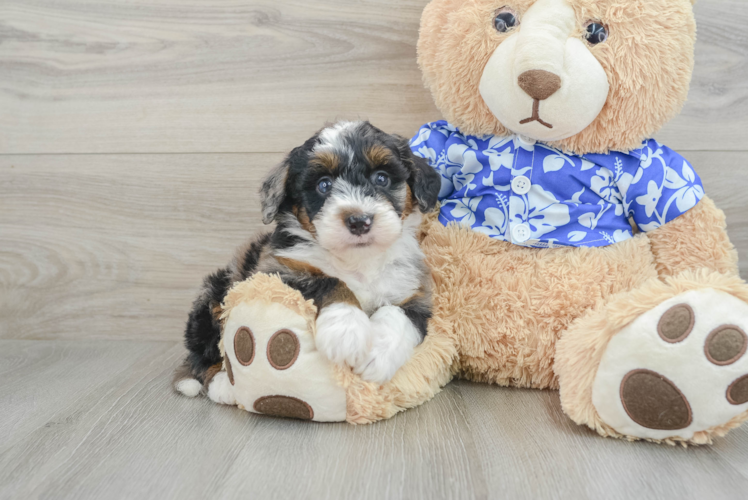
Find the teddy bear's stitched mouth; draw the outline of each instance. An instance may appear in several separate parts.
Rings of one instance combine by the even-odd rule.
[[[550,129],[554,126],[542,120],[539,115],[539,109],[540,99],[533,99],[533,105],[532,116],[521,121],[520,122],[521,125],[529,123],[536,121]]]

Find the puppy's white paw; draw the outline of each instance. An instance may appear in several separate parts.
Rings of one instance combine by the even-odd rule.
[[[193,398],[197,396],[200,392],[202,388],[202,384],[197,380],[193,378],[189,378],[178,381],[175,386],[176,390],[182,394],[187,397]]]
[[[213,401],[219,404],[236,406],[236,400],[234,395],[233,388],[225,371],[222,371],[215,375],[208,388],[208,397]]]
[[[359,366],[354,367],[354,371],[367,381],[382,384],[388,382],[395,374],[411,357],[414,349],[421,342],[421,335],[401,308],[396,306],[386,306],[381,308],[371,317],[373,345],[366,362]]]
[[[317,331],[315,340],[317,349],[332,362],[339,365],[347,364],[352,367],[360,366],[366,359],[371,343],[371,324],[367,314],[357,307],[342,303],[335,303],[323,309],[316,320]]]

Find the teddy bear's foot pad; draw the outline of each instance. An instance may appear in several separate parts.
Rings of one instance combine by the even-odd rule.
[[[280,303],[257,300],[241,303],[231,310],[224,327],[225,375],[230,383],[237,406],[251,412],[274,416],[319,421],[344,421],[346,417],[346,394],[334,375],[332,364],[317,351],[313,335],[310,331],[308,319]]]
[[[593,387],[593,403],[603,421],[621,434],[633,437],[658,440],[674,438],[689,440],[696,434],[725,424],[748,410],[748,334],[748,305],[730,294],[709,289],[690,291],[672,298],[640,316],[611,339],[600,363]]]

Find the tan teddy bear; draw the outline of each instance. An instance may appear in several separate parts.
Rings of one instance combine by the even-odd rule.
[[[441,211],[424,222],[422,246],[434,279],[434,314],[427,336],[410,361],[384,387],[364,382],[347,369],[327,364],[314,349],[315,307],[274,277],[260,275],[233,288],[223,307],[225,357],[238,404],[257,412],[319,420],[376,421],[431,399],[453,376],[507,386],[560,389],[563,410],[577,423],[587,425],[602,435],[666,442],[708,443],[748,418],[748,289],[737,273],[737,254],[726,233],[724,215],[704,193],[698,175],[682,156],[649,138],[680,109],[686,97],[693,64],[695,25],[690,0],[433,0],[424,11],[418,50],[425,81],[447,121],[425,124],[411,142],[412,150],[442,174]],[[237,348],[245,350],[244,327],[255,333],[250,354],[261,353],[262,363],[249,365],[237,358]],[[291,330],[298,340],[286,345],[278,334]]]

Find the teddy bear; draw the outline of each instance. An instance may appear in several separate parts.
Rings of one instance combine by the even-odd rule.
[[[380,386],[360,379],[349,369],[327,363],[314,348],[316,306],[273,276],[258,275],[233,287],[221,309],[224,330],[221,348],[237,405],[258,413],[323,421],[374,422],[428,401],[454,377],[504,386],[559,390],[562,409],[577,424],[586,425],[603,436],[668,443],[706,444],[748,419],[748,288],[738,275],[737,252],[727,236],[725,216],[707,195],[691,163],[651,137],[679,111],[687,96],[694,59],[695,25],[691,0],[432,0],[423,11],[417,56],[426,84],[445,120],[423,125],[410,142],[412,150],[441,174],[439,210],[422,223],[421,244],[433,277],[433,314],[425,340],[390,382]]]

